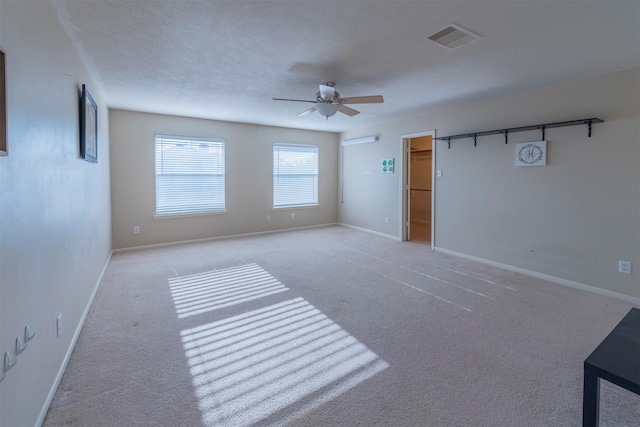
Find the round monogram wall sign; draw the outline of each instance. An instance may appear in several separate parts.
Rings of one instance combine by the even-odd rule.
[[[536,142],[519,143],[516,147],[516,166],[542,166],[546,165],[546,141],[538,141]]]

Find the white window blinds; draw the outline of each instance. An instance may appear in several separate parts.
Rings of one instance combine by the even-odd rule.
[[[224,141],[220,139],[198,138],[164,135],[155,135],[155,145],[156,165],[155,169],[156,183],[156,215],[170,215],[204,213],[225,210],[225,164]]]
[[[279,144],[274,144],[273,153],[273,207],[282,207],[312,205],[318,203],[318,147],[309,145]]]

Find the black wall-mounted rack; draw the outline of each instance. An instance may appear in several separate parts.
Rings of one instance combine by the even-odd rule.
[[[436,137],[435,140],[447,141],[449,150],[451,146],[451,140],[467,138],[472,138],[474,142],[474,147],[477,146],[477,137],[482,136],[501,134],[504,134],[506,145],[508,142],[508,137],[509,133],[536,130],[541,130],[542,134],[542,140],[545,140],[545,130],[549,128],[553,128],[580,125],[588,125],[588,136],[591,137],[591,128],[593,123],[602,123],[603,120],[596,118],[590,118],[588,119],[584,119],[551,123],[540,124],[536,125],[502,129],[478,132],[473,132],[461,134],[442,137]]]

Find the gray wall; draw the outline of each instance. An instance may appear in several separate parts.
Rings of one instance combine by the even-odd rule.
[[[15,359],[15,338],[23,337],[26,324],[36,335],[0,385],[0,426],[34,426],[43,418],[84,315],[111,252],[111,235],[107,109],[93,80],[81,63],[74,47],[64,32],[49,3],[44,1],[3,1],[0,12],[0,45],[6,50],[8,106],[8,157],[0,157],[0,357],[8,350]],[[99,164],[93,164],[79,158],[79,94],[82,83],[87,84],[98,103],[99,115]],[[56,316],[63,313],[63,328],[61,337],[56,337]]]
[[[344,200],[339,209],[339,222],[400,238],[402,210],[401,190],[402,172],[391,175],[379,173],[377,166],[381,159],[389,157],[402,158],[402,136],[432,130],[439,136],[593,117],[602,118],[606,123],[593,125],[593,136],[588,139],[586,126],[547,129],[548,162],[546,167],[515,167],[515,143],[541,140],[540,131],[512,133],[506,146],[502,136],[480,137],[475,149],[472,140],[453,141],[450,151],[441,140],[435,144],[436,169],[443,170],[443,176],[435,180],[435,244],[438,249],[499,264],[571,285],[630,297],[640,302],[640,166],[640,83],[639,70],[635,69],[525,92],[346,133],[340,136],[345,139],[378,134],[379,142],[344,148],[343,173]],[[618,273],[618,260],[633,261],[633,275]],[[384,224],[384,216],[390,216],[390,224]]]
[[[333,223],[337,221],[337,195],[338,135],[334,133],[298,130],[117,110],[110,110],[112,204],[113,208],[113,248],[117,249],[172,242],[268,231]],[[225,140],[225,158],[226,214],[198,215],[155,219],[155,175],[154,134],[221,138]],[[274,142],[319,145],[319,206],[272,210],[272,152]],[[133,226],[140,226],[140,235],[133,235]],[[295,213],[295,219],[290,218],[290,213]]]

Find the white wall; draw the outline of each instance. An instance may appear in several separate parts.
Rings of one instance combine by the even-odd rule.
[[[338,134],[332,133],[289,129],[117,110],[110,110],[112,202],[113,208],[113,249],[268,231],[333,223],[337,221],[337,196]],[[155,219],[155,175],[154,138],[155,134],[221,138],[225,140],[226,214],[189,216]],[[319,206],[284,210],[272,210],[272,152],[274,142],[319,145]],[[133,226],[141,226],[140,235],[133,235]],[[295,219],[289,217],[294,211]]]
[[[378,143],[358,145],[343,154],[345,198],[339,209],[339,222],[401,237],[401,173],[383,175],[376,168],[381,158],[402,156],[402,136],[435,129],[438,136],[594,117],[602,118],[606,123],[593,125],[593,137],[588,138],[586,126],[547,129],[548,151],[548,167],[515,167],[515,143],[540,140],[540,131],[510,134],[508,146],[502,136],[480,137],[475,149],[472,140],[452,141],[451,149],[442,141],[436,142],[436,168],[443,171],[443,176],[435,181],[435,243],[438,248],[549,276],[569,284],[583,285],[635,298],[640,297],[640,94],[639,70],[635,69],[516,94],[342,134],[343,139],[369,135],[379,135]],[[633,275],[618,273],[618,260],[633,261]],[[384,224],[384,216],[391,216],[391,225]]]
[[[73,45],[67,37],[48,2],[38,1],[3,1],[0,17],[0,43],[6,52],[8,105],[8,157],[0,157],[0,353],[7,351],[15,358],[15,338],[22,335],[27,324],[36,335],[0,385],[0,426],[34,426],[46,415],[49,401],[78,327],[111,252],[110,202],[107,110],[91,77],[80,61]],[[98,104],[99,118],[99,163],[93,164],[79,158],[79,96],[82,83],[89,85]],[[62,337],[56,338],[56,315],[63,313]]]

